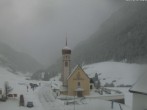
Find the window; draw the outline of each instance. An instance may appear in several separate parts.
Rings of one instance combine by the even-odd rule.
[[[68,66],[68,62],[66,60],[65,65],[66,68]]]
[[[77,86],[80,87],[80,82],[79,83],[78,81]]]

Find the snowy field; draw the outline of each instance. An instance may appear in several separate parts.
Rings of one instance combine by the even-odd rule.
[[[89,77],[94,77],[95,75],[95,73],[100,73],[99,78],[101,82],[102,86],[103,85],[107,83],[114,83],[115,86],[124,85],[133,85],[138,79],[141,75],[147,72],[147,65],[143,64],[142,65],[138,64],[131,64],[116,62],[104,62],[100,63],[97,63],[89,65],[87,65],[83,66],[84,71],[88,74]],[[115,87],[111,89],[118,90],[119,90],[124,93],[125,99],[125,103],[128,107],[132,108],[132,95],[129,91],[130,88],[126,87]],[[114,80],[116,82],[113,82]]]
[[[43,81],[38,81],[26,80],[24,79],[26,78],[21,75],[15,75],[3,68],[0,68],[0,87],[1,89],[4,85],[4,81],[8,81],[10,86],[14,89],[11,93],[17,93],[18,97],[14,98],[10,98],[5,102],[0,102],[0,110],[75,110],[103,110],[120,110],[120,105],[117,103],[114,104],[114,108],[112,109],[111,108],[111,102],[97,99],[77,99],[75,100],[79,103],[74,104],[70,104],[66,105],[67,101],[63,100],[60,100],[54,97],[54,95],[51,89],[51,85],[54,83],[55,86],[61,85],[60,81],[59,80],[59,76],[55,78],[52,78],[52,80],[47,82]],[[84,68],[86,72],[90,77],[94,76],[96,72],[102,74],[98,77],[101,79],[102,83],[109,82],[116,80],[115,84],[117,85],[122,84],[133,84],[137,79],[145,70],[146,65],[128,64],[112,62],[102,62],[104,63],[99,63],[91,65],[84,66]],[[121,108],[123,108],[123,110],[131,110],[132,102],[132,96],[133,95],[128,92],[129,88],[112,88],[121,91],[125,94],[125,98],[126,106],[122,105],[121,104]],[[25,106],[20,108],[19,104],[19,95],[20,95],[23,94],[24,96],[25,102]],[[34,83],[38,84],[41,83],[41,85],[34,90],[30,89],[29,83]],[[28,101],[33,101],[35,107],[31,108],[27,108],[26,106],[26,102]],[[27,86],[29,87],[28,92],[27,90]],[[105,79],[105,80],[102,79],[106,78]]]
[[[4,83],[5,81],[9,82],[9,86],[13,88],[13,90],[9,93],[13,94],[17,94],[17,97],[13,98],[9,98],[6,102],[0,102],[0,110],[29,110],[29,108],[23,107],[19,107],[19,97],[22,93],[24,96],[25,102],[29,101],[28,100],[32,101],[30,100],[34,101],[34,105],[38,105],[37,104],[36,100],[37,101],[34,94],[35,94],[33,90],[32,92],[31,88],[27,93],[27,85],[30,83],[26,81],[25,78],[26,77],[19,76],[12,73],[8,71],[4,68],[0,68],[0,88],[4,89]],[[38,108],[37,106],[32,109],[33,110],[40,110],[39,107]],[[26,103],[25,104],[26,106]]]
[[[147,65],[131,64],[116,62],[101,62],[103,63],[99,63],[88,65],[83,66],[84,71],[87,73],[89,77],[94,77],[95,73],[100,73],[99,78],[102,84],[104,85],[106,83],[112,83],[110,82],[114,81],[114,85],[117,86],[122,84],[127,85],[131,85],[135,83],[137,81],[138,77],[139,77],[145,72],[147,72]]]
[[[117,90],[118,90],[122,92],[123,92],[125,98],[125,102],[126,106],[129,106],[127,107],[132,108],[132,104],[133,98],[132,92],[131,94],[129,91],[130,88],[126,87],[115,87],[110,89]]]

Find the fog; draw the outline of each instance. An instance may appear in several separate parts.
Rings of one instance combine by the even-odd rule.
[[[61,56],[61,50],[65,45],[65,38],[67,32],[68,42],[68,46],[73,49],[80,41],[84,40],[94,33],[99,28],[100,24],[110,16],[112,12],[116,11],[120,4],[119,0],[0,0],[0,41],[7,43],[18,51],[24,52],[29,54],[35,58],[41,63],[47,66],[52,64],[57,58]]]

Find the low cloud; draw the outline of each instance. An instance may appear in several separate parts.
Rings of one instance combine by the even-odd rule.
[[[55,61],[61,54],[61,49],[65,44],[65,40],[66,32],[68,36],[69,46],[73,48],[81,41],[86,39],[98,29],[101,23],[105,20],[110,16],[112,12],[118,8],[118,3],[113,0],[0,0],[0,40],[8,44],[19,51],[23,51],[35,57],[39,61],[43,64],[48,65]]]

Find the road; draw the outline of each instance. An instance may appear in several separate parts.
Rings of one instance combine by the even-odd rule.
[[[43,86],[39,88],[38,93],[38,98],[44,110],[72,110],[70,106],[68,106],[64,105],[64,102],[60,100],[54,98],[53,93],[51,89],[50,85],[46,85],[48,84],[44,85]]]

